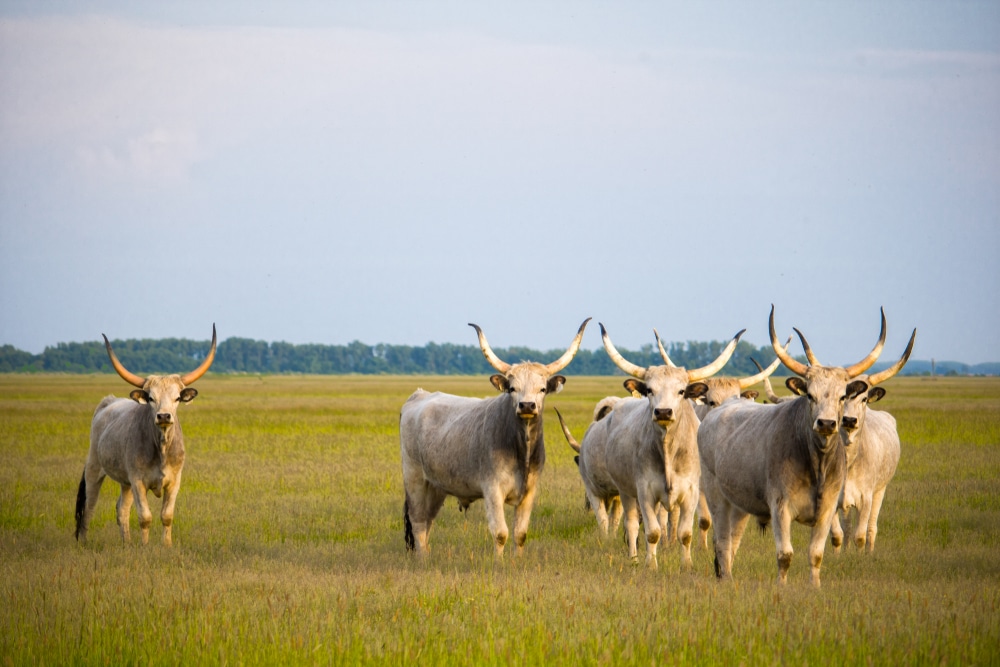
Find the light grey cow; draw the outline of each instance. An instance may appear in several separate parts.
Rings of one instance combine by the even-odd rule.
[[[699,468],[696,437],[699,421],[689,400],[703,396],[708,387],[702,380],[718,372],[729,360],[743,331],[737,333],[716,360],[703,368],[688,370],[671,365],[640,367],[626,360],[615,348],[602,323],[602,340],[606,351],[617,367],[632,377],[623,382],[627,391],[640,393],[644,398],[625,398],[610,413],[591,427],[581,444],[581,475],[588,471],[590,442],[601,444],[595,450],[605,449],[607,473],[618,492],[624,509],[626,536],[630,557],[636,558],[639,518],[641,512],[647,545],[646,564],[654,569],[657,565],[657,546],[662,534],[661,520],[657,515],[658,502],[667,512],[679,507],[678,533],[682,548],[682,564],[690,565],[693,521],[699,495]],[[597,489],[585,475],[584,481],[593,506],[597,507]]]
[[[858,518],[853,537],[856,548],[873,551],[878,528],[878,519],[887,487],[894,475],[901,455],[901,447],[895,418],[887,412],[867,409],[869,405],[882,399],[886,393],[884,388],[877,386],[897,374],[909,359],[915,340],[915,328],[903,355],[895,364],[877,373],[857,376],[869,384],[869,390],[847,401],[841,424],[848,468],[841,506],[845,519],[851,508],[857,508]],[[831,543],[838,552],[844,535],[839,516],[835,515],[831,529]]]
[[[809,554],[812,584],[820,586],[820,570],[826,541],[847,475],[846,456],[839,429],[846,401],[868,390],[868,383],[856,379],[876,361],[885,343],[885,320],[883,312],[881,334],[875,348],[861,361],[846,368],[804,364],[791,357],[780,345],[775,334],[773,305],[768,324],[773,349],[783,364],[798,376],[787,381],[802,396],[775,406],[732,400],[708,413],[698,432],[698,444],[701,457],[704,490],[715,526],[714,539],[717,577],[731,578],[732,561],[749,517],[754,516],[763,525],[772,524],[776,548],[779,583],[785,583],[792,557],[791,521],[812,526]]]
[[[509,535],[504,513],[504,503],[515,506],[514,540],[519,553],[523,550],[539,479],[545,460],[543,432],[543,411],[546,395],[560,392],[567,378],[556,374],[569,364],[579,349],[588,319],[584,321],[567,351],[556,361],[546,365],[533,362],[510,364],[499,359],[491,349],[482,330],[473,323],[484,357],[499,372],[489,379],[501,395],[484,399],[464,397],[419,389],[411,395],[401,409],[400,440],[404,491],[404,534],[407,548],[423,556],[429,552],[428,537],[432,523],[448,495],[456,497],[463,508],[482,497],[497,557],[502,556]]]
[[[75,536],[84,544],[103,480],[108,477],[120,484],[121,491],[117,504],[117,519],[123,543],[130,540],[129,521],[133,501],[139,516],[142,543],[147,544],[153,518],[147,499],[147,490],[163,500],[160,516],[163,527],[163,544],[172,545],[172,524],[185,456],[184,437],[176,412],[180,404],[189,402],[197,396],[197,390],[189,386],[207,372],[214,359],[217,339],[214,323],[211,348],[198,368],[184,375],[150,375],[144,378],[128,371],[117,358],[108,339],[104,336],[107,353],[116,372],[127,382],[138,388],[130,392],[130,398],[105,397],[96,408],[92,421],[89,452],[77,495]]]
[[[626,398],[614,396],[604,398],[595,406],[593,420],[584,436],[588,444],[587,457],[581,457],[582,447],[574,437],[558,409],[555,408],[564,436],[570,446],[577,454],[574,458],[581,476],[585,481],[586,494],[585,507],[594,511],[599,528],[604,535],[617,532],[623,513],[623,507],[617,488],[607,472],[606,449],[607,439],[602,437],[587,439],[587,435],[597,422],[604,418]]]

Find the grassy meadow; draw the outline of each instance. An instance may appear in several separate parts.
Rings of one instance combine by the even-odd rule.
[[[174,548],[160,545],[159,499],[150,498],[155,520],[148,547],[140,547],[134,510],[131,545],[121,545],[114,517],[118,485],[106,479],[85,548],[73,539],[75,498],[86,455],[92,411],[105,394],[127,395],[129,387],[117,376],[0,375],[0,662],[13,665],[120,664],[747,664],[1000,664],[1000,378],[897,378],[886,383],[887,397],[875,406],[896,415],[904,450],[884,503],[875,553],[826,550],[820,591],[809,586],[808,528],[797,525],[788,586],[777,586],[773,535],[749,528],[734,565],[735,582],[717,583],[711,553],[695,544],[693,571],[681,570],[679,546],[661,546],[658,571],[628,561],[621,536],[600,540],[593,515],[583,509],[583,487],[551,406],[558,406],[580,440],[595,402],[606,394],[622,394],[621,378],[570,378],[563,392],[549,397],[544,415],[548,458],[524,556],[495,560],[480,502],[463,515],[449,499],[431,532],[432,556],[423,564],[404,550],[398,432],[398,409],[416,386],[471,396],[493,395],[484,377],[224,376],[210,374],[198,382],[199,397],[178,410],[187,441],[187,459],[173,528]]]

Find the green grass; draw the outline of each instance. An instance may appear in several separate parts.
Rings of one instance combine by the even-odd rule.
[[[480,502],[463,515],[450,499],[431,533],[431,559],[422,564],[404,551],[397,423],[399,406],[417,386],[473,396],[493,395],[487,378],[409,377],[207,376],[198,382],[199,397],[180,411],[189,450],[174,523],[174,548],[163,548],[156,522],[147,547],[120,545],[114,515],[117,485],[106,481],[85,548],[73,541],[75,495],[85,459],[91,414],[102,396],[128,390],[117,376],[0,375],[0,616],[1,664],[614,664],[999,664],[1000,651],[1000,379],[893,379],[879,407],[897,416],[903,447],[902,461],[884,502],[875,554],[826,551],[821,591],[811,588],[805,554],[809,529],[797,525],[788,586],[777,586],[773,536],[749,529],[734,565],[734,583],[715,582],[710,552],[695,546],[693,571],[681,571],[678,547],[662,547],[657,572],[629,562],[620,536],[600,541],[592,514],[584,512],[582,484],[550,406],[558,405],[579,440],[597,399],[622,392],[619,378],[570,378],[563,393],[549,397],[546,415],[547,463],[524,557],[494,560]]]

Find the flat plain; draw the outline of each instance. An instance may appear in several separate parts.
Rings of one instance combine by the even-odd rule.
[[[734,582],[716,582],[711,553],[695,544],[693,569],[682,571],[678,546],[662,544],[657,571],[629,561],[620,534],[601,540],[592,514],[584,509],[583,487],[551,407],[558,407],[580,440],[597,399],[623,393],[620,377],[570,377],[563,392],[548,397],[545,412],[547,461],[524,555],[495,560],[480,502],[464,513],[449,499],[431,531],[431,557],[422,563],[404,550],[398,432],[399,407],[416,387],[471,396],[493,395],[487,377],[411,376],[230,376],[209,374],[197,382],[198,398],[178,410],[187,441],[187,460],[176,511],[173,548],[160,545],[159,499],[150,499],[155,518],[149,545],[140,547],[134,510],[131,545],[121,545],[115,519],[118,484],[105,480],[86,547],[73,539],[75,498],[86,455],[92,411],[105,394],[127,395],[129,387],[115,375],[0,375],[0,659],[5,664],[700,664],[1000,664],[1000,378],[895,378],[886,383],[887,397],[874,406],[898,418],[903,457],[885,499],[874,554],[827,548],[819,591],[810,585],[806,553],[808,527],[795,526],[795,551],[787,586],[777,585],[773,536],[750,527],[734,564]]]

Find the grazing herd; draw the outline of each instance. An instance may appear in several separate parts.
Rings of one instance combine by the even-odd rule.
[[[605,326],[600,324],[603,346],[613,363],[629,377],[623,383],[627,396],[607,396],[594,407],[592,422],[579,443],[556,409],[566,441],[573,447],[587,502],[603,535],[615,532],[623,516],[628,556],[637,558],[640,521],[646,543],[646,565],[656,568],[658,544],[679,541],[682,566],[690,566],[696,514],[704,547],[712,527],[716,577],[728,580],[749,519],[773,530],[779,583],[785,583],[792,558],[791,522],[810,525],[809,560],[812,584],[818,586],[827,537],[838,551],[845,537],[839,515],[857,509],[855,547],[873,551],[880,507],[901,455],[895,419],[887,412],[867,410],[887,393],[879,385],[900,372],[913,350],[915,329],[901,358],[883,371],[867,374],[882,352],[887,332],[884,312],[878,342],[868,355],[848,368],[820,364],[803,334],[795,328],[808,363],[797,361],[777,339],[772,305],[768,331],[777,360],[750,378],[713,378],[728,363],[744,330],[736,334],[713,362],[699,369],[684,369],[673,364],[654,329],[663,365],[639,366],[625,359],[613,344]],[[562,374],[580,348],[589,317],[560,358],[550,363],[506,363],[493,352],[481,328],[473,323],[483,355],[496,372],[489,380],[501,395],[479,399],[417,389],[401,407],[399,427],[404,498],[403,519],[406,548],[426,558],[431,525],[449,495],[456,498],[462,511],[481,498],[497,558],[502,556],[510,535],[503,506],[514,505],[513,541],[522,553],[545,459],[543,419],[546,395],[560,392],[567,380]],[[216,352],[215,326],[210,351],[199,367],[183,376],[135,376],[120,363],[105,336],[105,346],[114,369],[135,388],[128,398],[104,397],[94,414],[88,455],[76,500],[76,538],[83,543],[103,479],[108,476],[121,486],[116,515],[123,542],[129,542],[129,509],[135,504],[145,545],[153,519],[146,493],[162,496],[163,544],[171,545],[171,528],[184,460],[184,440],[176,409],[198,395],[190,385],[207,372]],[[781,364],[794,374],[785,384],[795,396],[776,397],[768,378]],[[750,387],[763,381],[767,400],[761,404]]]

